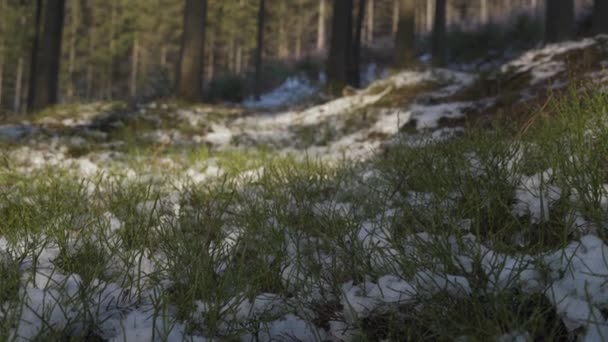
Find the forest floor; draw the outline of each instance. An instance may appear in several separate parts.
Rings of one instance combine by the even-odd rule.
[[[608,97],[604,91],[608,80],[608,37],[600,36],[531,50],[503,64],[468,67],[469,72],[444,69],[397,72],[349,96],[319,103],[315,87],[292,82],[259,102],[218,106],[160,101],[132,108],[120,103],[57,106],[30,118],[8,118],[0,127],[0,340],[177,341],[266,341],[457,340],[461,341],[608,340]]]

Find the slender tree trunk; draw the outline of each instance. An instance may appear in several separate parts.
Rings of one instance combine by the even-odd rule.
[[[76,42],[78,23],[78,15],[79,13],[76,0],[70,3],[70,28],[71,26],[70,37],[69,53],[68,62],[68,72],[67,93],[67,97],[70,101],[74,101],[74,84],[73,84],[75,77],[74,73],[75,69],[76,46]]]
[[[0,112],[2,112],[3,94],[4,72],[5,48],[5,44],[3,38],[5,34],[5,26],[3,20],[0,24]],[[0,12],[5,11],[6,6],[4,0],[0,0]]]
[[[480,20],[482,25],[483,25],[487,24],[489,19],[488,10],[488,0],[481,0],[480,3],[480,13],[481,17]]]
[[[13,111],[16,113],[20,113],[21,109],[22,88],[23,80],[23,76],[24,62],[23,57],[19,57],[17,65],[17,68],[15,76],[15,88],[14,92]]]
[[[326,31],[327,9],[327,0],[319,0],[318,20],[316,50],[317,48],[317,52],[321,52],[325,50],[326,44],[326,35],[327,35]]]
[[[437,0],[427,0],[426,5],[426,32],[432,32],[434,20],[436,3]]]
[[[400,0],[399,13],[399,24],[395,42],[394,63],[395,67],[400,68],[404,68],[410,66],[415,60],[416,37],[415,30],[415,20],[416,0]]]
[[[3,96],[3,92],[4,74],[4,52],[1,46],[0,49],[0,111],[2,110]]]
[[[136,32],[134,39],[131,51],[132,55],[131,58],[130,79],[129,86],[130,94],[130,98],[135,99],[137,95],[138,72],[139,62],[139,36]]]
[[[64,16],[65,0],[47,0],[45,8],[43,38],[40,42],[40,46],[36,60],[36,72],[32,80],[34,89],[34,95],[31,101],[32,105],[30,109],[34,111],[42,109],[50,105],[56,104],[58,100],[58,89],[60,65],[62,35]]]
[[[550,43],[559,42],[573,38],[574,32],[574,0],[546,0],[545,32],[545,42]]]
[[[595,0],[594,2],[593,21],[593,25],[594,33],[599,34],[604,33],[608,33],[608,0]]]
[[[242,71],[243,51],[242,43],[238,40],[235,55],[235,72],[239,75]]]
[[[432,49],[432,66],[439,67],[445,66],[446,62],[446,0],[436,0],[435,9],[435,14],[433,22],[432,43],[431,41]]]
[[[114,71],[115,73],[114,65],[114,60],[116,53],[116,33],[115,31],[117,11],[116,9],[116,5],[112,4],[111,11],[111,16],[110,20],[111,24],[110,31],[110,59],[108,69],[108,73],[107,96],[108,100],[113,100],[114,77]]]
[[[367,2],[368,8],[367,13],[368,11],[367,20],[367,28],[366,32],[367,34],[366,41],[368,45],[372,45],[374,38],[374,23],[375,25],[374,18],[374,0],[368,0]]]
[[[361,83],[360,75],[361,65],[361,55],[362,33],[364,22],[366,5],[367,1],[365,0],[358,0],[358,5],[356,27],[353,44],[352,60],[351,67],[348,73],[348,83],[355,87],[359,87]]]
[[[30,64],[30,72],[29,76],[30,80],[28,88],[28,108],[33,108],[34,104],[33,102],[36,96],[35,78],[37,74],[38,59],[40,38],[41,34],[41,22],[43,5],[42,0],[36,0],[36,6],[34,24],[34,35],[32,45]],[[23,25],[25,24],[25,18],[20,18]],[[19,85],[19,89],[21,92],[21,85]]]
[[[317,51],[320,52],[325,49],[326,41],[326,29],[327,7],[327,0],[319,0],[319,15],[318,19],[317,40]]]
[[[255,84],[254,95],[256,100],[260,100],[261,91],[263,54],[264,44],[264,37],[265,15],[265,0],[259,0],[258,20],[257,35],[256,61],[255,64]]]
[[[279,20],[279,37],[278,52],[278,56],[280,59],[284,59],[288,58],[289,54],[288,39],[287,31],[285,21],[283,15]]]
[[[208,55],[208,65],[206,69],[207,69],[207,79],[209,82],[213,80],[215,75],[215,56],[214,49],[212,49]],[[209,42],[209,46],[213,47],[215,44],[215,34],[214,32],[210,32]]]
[[[393,40],[394,38],[395,40],[398,29],[399,22],[400,0],[393,0],[393,12],[392,19],[391,32],[393,36]]]
[[[96,33],[95,26],[96,22],[95,17],[93,0],[86,1],[82,0],[81,5],[83,12],[83,19],[84,24],[87,28],[86,34],[88,37],[87,58],[87,62],[85,79],[86,85],[85,96],[87,100],[93,100],[94,67],[96,63],[94,61],[94,55],[96,47]]]
[[[187,0],[186,3],[184,17],[184,25],[180,55],[179,69],[177,75],[177,95],[180,97],[190,101],[198,101],[202,100],[203,86],[203,62],[204,54],[206,21],[207,13],[207,0]]]
[[[329,54],[326,67],[327,83],[328,90],[335,94],[339,94],[348,81],[348,71],[351,70],[352,56],[352,20],[353,0],[333,0],[333,9],[331,33],[331,37],[329,49]]]

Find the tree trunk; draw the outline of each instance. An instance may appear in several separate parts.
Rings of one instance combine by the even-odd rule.
[[[391,32],[394,38],[396,37],[398,29],[399,21],[400,0],[393,0],[393,12],[392,19]]]
[[[263,49],[264,49],[264,37],[265,15],[265,0],[259,0],[258,20],[257,27],[257,44],[256,51],[255,74],[255,82],[254,95],[256,100],[260,100],[261,91],[262,83],[261,85],[262,77]]]
[[[85,80],[86,84],[85,97],[88,100],[92,100],[94,91],[93,87],[94,77],[94,67],[96,63],[94,61],[94,55],[96,47],[96,32],[95,28],[96,26],[93,0],[81,0],[81,8],[83,12],[83,24],[87,29],[85,34],[88,36],[87,57],[87,62]]]
[[[131,61],[129,89],[130,91],[130,96],[132,99],[136,98],[137,94],[138,66],[139,68],[139,38],[137,33],[136,33],[133,41]]]
[[[488,4],[488,0],[481,0],[480,3],[480,21],[481,25],[484,25],[488,23],[489,19]]]
[[[23,78],[23,64],[24,66],[23,56],[18,59],[16,74],[15,75],[15,86],[14,95],[13,110],[16,114],[20,113],[21,107],[22,88]]]
[[[242,71],[243,59],[243,51],[242,42],[239,40],[237,44],[235,55],[235,73],[239,75]]]
[[[348,80],[348,71],[351,70],[352,56],[352,20],[353,0],[334,0],[333,4],[332,27],[329,54],[326,67],[327,83],[328,90],[335,94],[340,93]]]
[[[416,0],[400,0],[399,13],[399,23],[395,43],[394,64],[396,68],[404,68],[410,66],[415,60],[415,43],[416,39],[415,30],[415,20]]]
[[[595,0],[594,2],[593,21],[593,25],[594,33],[599,34],[604,33],[608,33],[608,0]]]
[[[575,29],[574,28],[575,23],[574,20],[574,0],[546,0],[545,32],[545,42],[550,43],[559,42],[573,38]]]
[[[3,94],[4,71],[5,48],[5,44],[3,39],[5,32],[4,22],[0,22],[0,113],[2,112]],[[4,0],[0,0],[0,12],[5,11],[6,6],[5,5]]]
[[[60,64],[61,48],[64,14],[65,0],[47,0],[45,8],[43,37],[40,41],[40,47],[36,59],[36,72],[32,79],[34,90],[32,98],[30,101],[32,105],[30,109],[34,111],[42,109],[50,105],[56,104],[58,100],[58,88]]]
[[[207,81],[212,81],[215,75],[214,76],[215,70],[215,54],[212,48],[208,56],[208,64],[206,69],[207,73]],[[213,47],[215,44],[215,34],[212,30],[210,33],[209,40],[209,46]]]
[[[361,50],[362,32],[364,23],[366,4],[366,0],[359,0],[358,4],[356,28],[355,35],[353,43],[352,62],[348,74],[348,84],[358,88],[361,84],[360,74],[361,66]]]
[[[320,52],[325,49],[326,41],[326,28],[327,6],[327,0],[319,0],[319,16],[318,20],[317,39],[317,51]]]
[[[70,41],[68,63],[68,72],[67,91],[66,91],[68,100],[73,102],[74,96],[74,86],[73,82],[75,77],[74,76],[75,65],[76,49],[76,42],[78,23],[78,9],[76,0],[70,3],[71,8],[70,23],[71,30],[70,33]]]
[[[435,13],[433,23],[433,27],[431,47],[432,53],[432,66],[439,67],[445,66],[446,62],[446,0],[436,0],[435,7]]]
[[[369,46],[373,43],[374,37],[374,0],[368,0],[367,4],[368,8],[367,13],[368,11],[367,20],[367,28],[366,32],[367,34],[366,41]]]
[[[428,0],[426,3],[426,32],[432,32],[433,27],[435,10],[436,4],[436,0]]]
[[[35,78],[37,74],[37,70],[36,69],[38,65],[37,59],[38,59],[40,38],[41,34],[41,25],[42,11],[43,7],[42,0],[36,0],[36,6],[34,24],[34,35],[32,44],[32,48],[30,58],[30,72],[29,76],[30,80],[28,88],[28,107],[31,108],[34,106],[33,101],[36,96]],[[22,24],[25,24],[25,18],[21,18]],[[19,85],[19,89],[21,92],[21,85]]]
[[[177,96],[190,101],[199,101],[202,99],[203,85],[203,67],[205,31],[207,11],[207,0],[186,0],[186,5],[184,11],[184,24],[180,56],[179,69],[177,75]]]
[[[4,74],[4,52],[1,46],[0,47],[0,113],[2,109],[3,92]]]

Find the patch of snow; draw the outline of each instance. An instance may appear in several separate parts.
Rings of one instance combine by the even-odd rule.
[[[249,98],[242,104],[249,109],[272,109],[294,104],[315,94],[319,89],[319,87],[312,84],[311,81],[303,77],[291,77],[286,80],[278,87],[268,93],[261,95],[259,100],[257,101],[253,98]]]

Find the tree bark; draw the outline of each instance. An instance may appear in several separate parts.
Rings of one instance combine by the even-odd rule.
[[[360,74],[361,66],[361,55],[362,33],[364,22],[367,0],[358,0],[358,4],[356,28],[353,44],[352,61],[350,68],[348,72],[348,84],[358,88],[361,84]]]
[[[70,2],[70,14],[70,25],[71,29],[70,34],[70,41],[68,61],[68,74],[67,89],[66,94],[69,101],[72,101],[74,98],[74,83],[73,85],[74,77],[75,66],[76,50],[76,42],[78,23],[78,13],[77,1]]]
[[[545,31],[545,43],[551,43],[572,39],[575,32],[574,24],[575,26],[574,17],[574,0],[546,0]]]
[[[351,70],[352,56],[352,20],[353,0],[333,0],[333,6],[332,27],[329,54],[326,65],[327,85],[329,91],[335,94],[339,93],[348,82],[348,71]]]
[[[593,24],[594,33],[599,34],[604,33],[608,33],[608,0],[594,0]]]
[[[60,65],[61,49],[64,14],[65,0],[47,0],[45,8],[43,38],[40,42],[40,47],[37,54],[35,72],[31,85],[34,89],[33,97],[30,101],[32,105],[30,109],[36,111],[57,103],[58,99],[58,89]]]
[[[35,14],[34,25],[34,35],[32,44],[32,48],[30,58],[30,72],[29,76],[30,80],[28,88],[28,108],[32,108],[34,105],[32,101],[35,99],[36,95],[35,78],[37,74],[37,62],[39,51],[39,47],[41,31],[41,22],[43,5],[42,0],[36,0]],[[25,19],[22,17],[22,23],[25,24]],[[19,91],[20,89],[21,85],[19,85]]]
[[[374,24],[375,26],[374,17],[374,0],[368,0],[367,4],[368,8],[367,13],[368,11],[367,20],[367,29],[366,33],[367,33],[366,41],[368,45],[372,45],[374,38]]]
[[[184,11],[184,24],[180,56],[179,69],[177,73],[177,96],[190,101],[200,101],[202,98],[204,45],[207,10],[207,0],[186,0],[186,5]]]
[[[5,34],[5,26],[3,20],[0,24],[0,113],[2,112],[3,94],[4,72],[5,49],[5,44],[3,38]],[[0,12],[5,11],[6,6],[4,0],[0,0]]]
[[[255,82],[254,95],[256,100],[260,100],[261,91],[262,83],[261,85],[262,77],[263,51],[264,47],[264,37],[265,15],[265,0],[259,0],[258,20],[257,27],[257,45],[256,50],[255,73]]]
[[[489,19],[488,4],[488,0],[481,0],[480,3],[480,23],[483,25],[487,24]]]
[[[393,36],[393,38],[395,38],[397,34],[399,22],[400,1],[401,0],[393,0],[393,11],[391,28],[391,32]]]
[[[137,33],[136,33],[133,41],[131,61],[130,74],[130,80],[129,84],[130,96],[133,100],[137,95],[137,88],[139,60],[139,38]]]
[[[22,88],[23,82],[23,69],[24,62],[23,57],[19,57],[17,65],[17,68],[15,76],[15,88],[14,92],[13,111],[16,113],[20,113],[21,109]]]
[[[326,41],[326,28],[327,6],[327,0],[319,0],[319,15],[318,19],[317,40],[317,51],[320,52],[325,49]]]
[[[432,66],[439,67],[445,66],[446,62],[446,0],[436,0],[435,7],[435,13],[433,23],[433,27],[431,47],[432,53]]]
[[[415,43],[416,39],[415,28],[415,20],[416,0],[400,0],[399,11],[398,29],[396,35],[394,59],[394,64],[396,68],[404,68],[410,66],[415,60]]]

